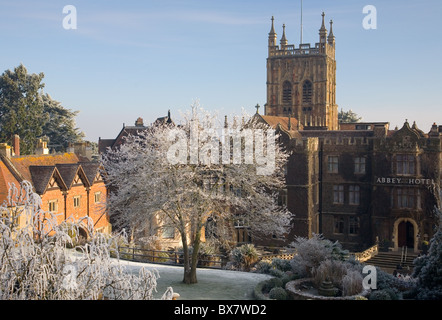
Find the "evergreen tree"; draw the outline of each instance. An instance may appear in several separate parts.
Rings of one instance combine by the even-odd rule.
[[[437,209],[436,211],[439,218],[439,224],[436,232],[430,242],[430,248],[427,254],[417,258],[414,262],[415,266],[413,274],[413,277],[416,277],[418,281],[417,286],[417,298],[425,300],[438,300],[442,299],[442,232],[441,227],[442,212]]]
[[[7,70],[0,76],[0,142],[9,142],[13,134],[18,134],[21,139],[21,153],[26,154],[33,153],[36,143],[36,139],[42,135],[43,117],[43,107],[40,94],[40,90],[44,87],[42,80],[45,74],[28,74],[26,68],[21,64],[13,70],[15,71]]]
[[[80,112],[70,110],[63,107],[60,102],[53,100],[49,94],[42,95],[42,100],[45,120],[44,118],[43,130],[44,134],[49,137],[49,147],[53,148],[57,151],[66,151],[67,148],[70,142],[75,142],[82,139],[85,136],[75,124],[75,116]]]
[[[360,122],[362,119],[362,117],[360,117],[350,109],[349,111],[344,111],[342,108],[341,110],[338,114],[338,121],[342,123],[347,123]]]
[[[11,137],[16,134],[20,135],[20,152],[25,155],[34,153],[36,145],[37,139],[46,135],[56,151],[65,151],[68,146],[69,142],[75,142],[84,138],[84,133],[75,127],[75,117],[79,111],[74,111],[64,108],[60,102],[54,100],[47,94],[41,93],[44,86],[43,79],[45,74],[29,74],[24,65],[21,64],[12,71],[7,69],[0,77],[0,142],[11,143]]]

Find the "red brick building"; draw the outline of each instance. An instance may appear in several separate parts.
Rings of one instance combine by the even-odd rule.
[[[98,162],[92,162],[74,153],[48,154],[44,144],[38,150],[36,155],[21,156],[19,150],[19,142],[14,140],[14,148],[4,143],[0,145],[0,200],[2,204],[7,198],[10,183],[14,183],[17,187],[23,181],[29,181],[37,194],[41,197],[41,210],[57,214],[57,223],[71,219],[77,222],[86,217],[90,218],[95,230],[106,233],[110,233],[111,227],[108,214],[105,207],[107,195],[107,191]]]

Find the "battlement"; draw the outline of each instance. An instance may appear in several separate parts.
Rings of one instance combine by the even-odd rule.
[[[325,14],[322,12],[322,24],[319,30],[319,42],[313,46],[310,44],[302,43],[302,36],[301,39],[301,43],[297,49],[294,44],[289,45],[286,37],[285,28],[285,23],[283,26],[283,33],[280,41],[280,45],[277,45],[277,35],[274,26],[274,16],[272,19],[271,29],[269,33],[269,40],[268,44],[269,52],[269,58],[289,56],[321,55],[327,56],[335,60],[335,37],[333,33],[333,20],[330,21],[330,32],[329,34],[325,26]]]
[[[316,43],[314,47],[311,46],[311,44],[301,44],[297,49],[295,45],[291,45],[279,46],[280,45],[273,46],[269,46],[269,51],[268,58],[276,57],[291,56],[324,55],[324,54],[334,59],[335,57],[335,47],[327,43]]]

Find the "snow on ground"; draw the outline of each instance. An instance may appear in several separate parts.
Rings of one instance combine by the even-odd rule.
[[[216,269],[210,269],[198,268],[197,273],[198,284],[187,285],[182,283],[184,272],[183,267],[143,263],[120,260],[120,263],[127,268],[129,272],[137,273],[142,266],[149,270],[156,269],[161,277],[157,281],[157,292],[154,298],[161,298],[162,294],[166,291],[167,287],[172,287],[173,291],[180,294],[180,300],[242,300],[253,299],[252,292],[255,286],[262,281],[271,278],[269,275]]]

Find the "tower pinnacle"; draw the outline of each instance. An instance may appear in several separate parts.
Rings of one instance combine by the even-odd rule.
[[[287,41],[285,33],[285,24],[283,24],[283,34],[280,41],[281,47],[282,48],[286,47],[288,45],[288,41]]]
[[[268,43],[269,47],[272,47],[277,45],[277,35],[274,28],[274,18],[272,15],[271,22],[272,20],[271,29],[269,33]]]
[[[328,37],[328,42],[329,44],[334,46],[335,42],[335,37],[333,33],[333,20],[330,20],[330,33]]]
[[[322,44],[325,44],[327,40],[327,30],[325,26],[325,14],[323,11],[322,16],[322,24],[320,30],[319,29],[320,41],[318,41]]]

